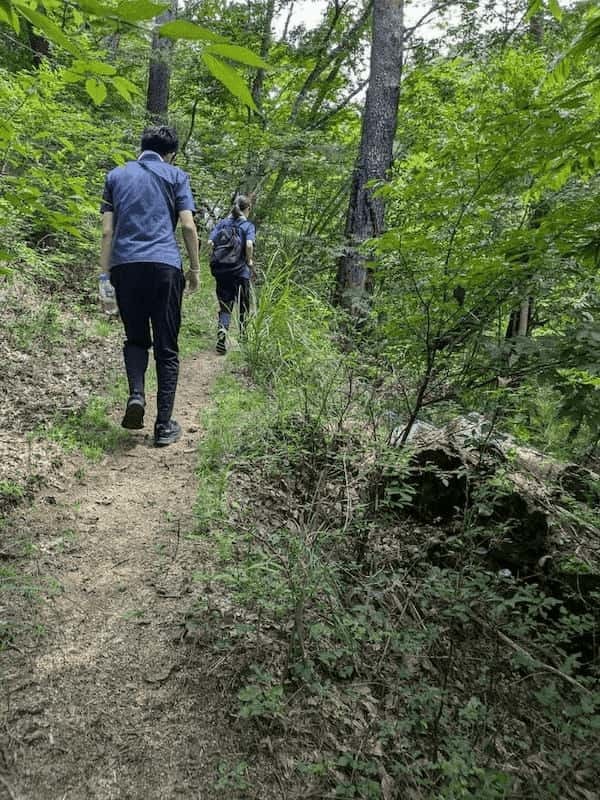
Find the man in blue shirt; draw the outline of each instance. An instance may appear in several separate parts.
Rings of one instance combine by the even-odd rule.
[[[125,331],[124,360],[129,386],[129,396],[122,424],[127,429],[142,429],[145,409],[145,379],[149,349],[153,346],[157,377],[157,415],[154,430],[155,445],[162,446],[175,442],[181,437],[181,427],[172,417],[179,370],[178,345],[183,290],[187,284],[190,291],[196,291],[199,281],[199,243],[193,216],[195,209],[188,175],[172,163],[178,148],[177,135],[173,129],[161,126],[147,128],[142,135],[139,158],[109,172],[106,178],[102,207],[102,240],[100,262],[102,270],[110,273]],[[180,222],[191,269],[184,275],[181,257],[175,236],[175,227]]]
[[[223,355],[226,353],[226,337],[235,303],[239,302],[239,317],[240,333],[243,334],[246,316],[250,306],[250,282],[253,272],[253,262],[255,238],[255,225],[246,218],[251,210],[250,198],[239,194],[228,217],[217,224],[210,232],[208,243],[210,251],[211,269],[216,282],[216,293],[219,304],[216,352]],[[234,264],[218,264],[218,248],[219,235],[223,230],[232,226],[236,228],[241,238],[241,251],[239,261]]]

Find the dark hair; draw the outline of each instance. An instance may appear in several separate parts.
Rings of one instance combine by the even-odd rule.
[[[178,148],[178,138],[174,129],[166,126],[150,126],[143,131],[141,139],[141,147],[142,151],[149,150],[156,152],[163,157],[168,154],[177,152]]]
[[[242,195],[238,195],[231,210],[231,215],[236,219],[240,217],[251,205],[250,201],[247,196]]]

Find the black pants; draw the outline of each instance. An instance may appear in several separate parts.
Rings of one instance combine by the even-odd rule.
[[[240,331],[243,332],[245,322],[245,318],[250,308],[250,280],[245,278],[227,277],[220,277],[215,277],[216,283],[216,293],[219,304],[219,326],[228,329],[230,324],[231,315],[236,302],[239,302],[239,315]]]
[[[157,376],[157,423],[167,423],[172,415],[179,372],[178,337],[180,328],[182,299],[185,282],[182,270],[164,264],[149,262],[118,265],[111,269],[111,282],[115,288],[118,306],[124,326],[126,338],[123,351],[130,394],[144,394],[145,375],[148,364],[148,351],[153,345]]]

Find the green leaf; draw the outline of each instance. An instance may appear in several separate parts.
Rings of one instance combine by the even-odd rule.
[[[239,74],[232,67],[207,53],[203,52],[202,58],[212,75],[224,85],[232,94],[243,102],[247,106],[253,110],[257,111],[256,105],[246,84]]]
[[[562,10],[559,4],[558,0],[549,0],[549,4],[548,6],[551,13],[559,23],[562,20],[563,14]]]
[[[542,10],[543,4],[543,0],[531,0],[529,4],[527,12],[525,18],[526,21],[528,21],[534,16]]]
[[[134,22],[152,19],[157,16],[170,7],[170,4],[157,4],[150,1],[152,0],[125,0],[118,5],[113,14],[120,19],[130,22]]]
[[[8,121],[0,119],[0,141],[9,141],[13,136],[15,131],[13,127]]]
[[[195,40],[226,43],[227,41],[224,37],[194,23],[184,20],[176,20],[166,23],[160,27],[158,32],[161,36],[171,38],[178,39]]]
[[[25,17],[37,28],[52,42],[62,47],[75,56],[79,55],[79,50],[73,43],[58,26],[46,16],[24,5],[19,2],[15,2],[15,6],[19,14]]]
[[[0,0],[0,21],[4,21],[14,29],[16,33],[20,33],[20,24],[19,19],[13,8],[8,0]]]
[[[97,75],[112,76],[118,72],[115,67],[100,61],[93,61],[75,60],[72,65],[72,69],[76,72],[85,73],[92,73]]]
[[[138,95],[142,93],[139,87],[127,79],[121,76],[115,76],[112,81],[115,88],[120,95],[130,102],[132,98],[132,95]]]
[[[106,6],[96,0],[77,0],[78,7],[88,14],[104,17],[114,17],[117,10],[113,7]]]
[[[85,76],[71,71],[72,70],[64,70],[61,75],[62,79],[65,83],[72,84],[76,83],[81,82],[85,79]]]
[[[600,13],[596,16],[592,16],[587,23],[583,31],[577,36],[569,49],[560,58],[568,61],[576,58],[580,56],[588,50],[593,48],[600,43]]]
[[[260,57],[250,50],[244,47],[232,44],[223,43],[209,46],[204,52],[219,56],[254,67],[266,69],[270,66]]]
[[[128,79],[121,76],[116,76],[114,80],[117,81],[127,88],[130,93],[139,95],[143,93],[139,86]]]
[[[90,77],[85,83],[85,87],[88,94],[92,99],[96,105],[101,105],[104,100],[105,100],[107,93],[106,87],[104,83]]]
[[[128,102],[132,102],[132,94],[137,94],[141,91],[132,82],[120,76],[113,77],[112,83],[117,92]]]

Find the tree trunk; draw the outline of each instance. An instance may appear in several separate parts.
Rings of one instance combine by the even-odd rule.
[[[50,45],[48,40],[43,36],[35,32],[31,24],[27,22],[27,31],[29,42],[29,44],[33,54],[33,66],[38,69],[45,59],[49,57],[50,53]]]
[[[529,23],[529,33],[536,45],[541,47],[543,43],[544,31],[544,22],[543,13],[537,13],[532,16]]]
[[[281,42],[287,42],[288,34],[291,21],[294,9],[294,0],[290,4],[284,27],[280,41]]]
[[[265,19],[261,44],[260,56],[263,60],[267,60],[272,40],[272,28],[275,5],[275,0],[267,0],[265,12]],[[262,98],[262,92],[265,74],[265,69],[259,68],[253,83],[252,90],[252,95],[256,106],[260,109]]]
[[[510,315],[505,338],[509,339],[519,336],[526,336],[530,334],[533,311],[534,297],[529,297],[521,302],[520,307],[512,310]],[[544,29],[543,14],[537,13],[531,19],[529,25],[529,33],[536,46],[541,47],[543,43]],[[536,219],[538,212],[534,209],[531,217],[535,227]]]
[[[339,261],[335,295],[340,303],[350,308],[356,307],[356,302],[372,287],[365,257],[358,249],[364,241],[381,233],[384,221],[384,205],[381,199],[374,196],[374,189],[368,186],[368,182],[385,180],[392,163],[403,54],[403,22],[404,0],[375,0],[373,7],[373,27],[369,86],[363,115],[360,148],[353,178],[345,231],[346,251]]]
[[[159,16],[156,21],[156,26],[153,33],[150,58],[146,106],[147,113],[152,122],[159,124],[167,124],[168,114],[170,79],[170,57],[173,45],[173,40],[159,36],[157,31],[160,26],[170,21],[174,15],[173,9],[169,9]]]

